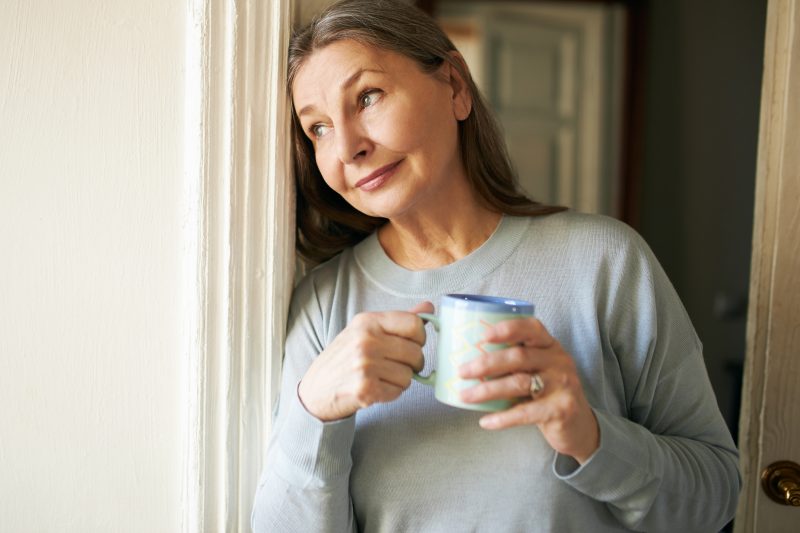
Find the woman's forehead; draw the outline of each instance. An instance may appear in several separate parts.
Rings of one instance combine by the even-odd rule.
[[[330,44],[311,53],[299,67],[292,86],[292,94],[295,101],[304,99],[321,90],[339,90],[345,88],[352,79],[363,71],[379,72],[389,75],[404,71],[414,62],[402,55],[374,46],[367,45],[353,40],[342,40]]]

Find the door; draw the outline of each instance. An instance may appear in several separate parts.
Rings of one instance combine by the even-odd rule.
[[[800,464],[800,293],[800,144],[800,0],[770,0],[768,6],[754,223],[752,266],[744,383],[739,438],[744,484],[735,524],[735,531],[763,533],[795,532],[800,530],[800,508],[778,504],[768,498],[761,486],[761,471],[775,461],[788,460]]]
[[[578,100],[576,90],[580,73],[578,62],[578,32],[568,27],[554,27],[532,21],[498,17],[486,22],[486,37],[488,76],[487,96],[503,127],[509,154],[519,173],[521,186],[535,199],[552,204],[575,205],[578,155],[576,143],[579,138]]]
[[[438,18],[445,31],[464,56],[479,87],[487,98],[503,129],[510,156],[519,176],[521,186],[532,198],[545,203],[569,206],[585,212],[619,215],[619,129],[621,124],[623,11],[620,6],[593,4],[558,4],[443,1],[438,4]]]

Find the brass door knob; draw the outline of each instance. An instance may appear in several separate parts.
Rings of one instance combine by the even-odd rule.
[[[762,487],[769,497],[774,501],[783,505],[800,506],[800,465],[790,461],[780,461],[772,464],[763,470],[761,475]]]

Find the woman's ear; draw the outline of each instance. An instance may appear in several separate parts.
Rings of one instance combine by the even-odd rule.
[[[461,72],[465,75],[469,77],[469,71],[465,61],[460,53],[455,50],[449,53],[451,56],[460,67],[461,71],[452,64],[447,62],[449,69],[449,82],[453,91],[452,98],[454,115],[458,121],[463,121],[470,115],[472,107],[472,94],[469,86]]]

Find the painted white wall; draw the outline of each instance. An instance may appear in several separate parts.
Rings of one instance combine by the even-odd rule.
[[[175,532],[181,529],[181,496],[186,416],[185,321],[186,289],[182,277],[186,211],[183,189],[183,121],[185,2],[153,0],[93,0],[58,2],[3,0],[0,21],[0,388],[0,530],[14,532],[41,531],[92,532]]]

